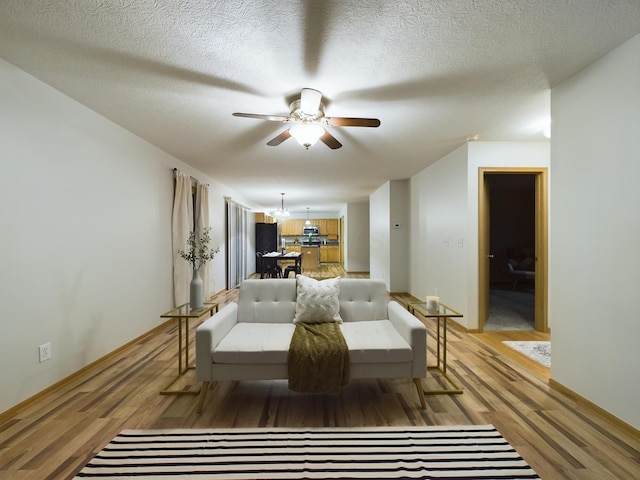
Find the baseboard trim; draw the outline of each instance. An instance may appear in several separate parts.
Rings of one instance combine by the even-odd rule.
[[[457,318],[451,318],[450,316],[449,320],[449,324],[463,333],[477,333],[474,329],[470,329],[465,326],[459,322]]]
[[[23,410],[35,403],[46,395],[64,387],[69,384],[88,371],[97,367],[107,362],[112,358],[133,345],[138,343],[162,330],[167,328],[172,323],[176,321],[174,319],[170,319],[139,336],[100,358],[90,363],[71,374],[14,406],[4,412],[0,413],[0,425],[16,415]]]
[[[562,384],[552,379],[549,379],[548,384],[551,388],[560,392],[592,411],[599,416],[612,423],[616,426],[636,439],[640,439],[640,430],[639,430],[610,413],[601,407],[588,400]]]

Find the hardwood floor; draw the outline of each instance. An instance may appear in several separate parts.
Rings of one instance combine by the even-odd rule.
[[[505,332],[473,335],[455,327],[448,329],[449,372],[464,389],[464,394],[427,396],[427,410],[421,410],[414,386],[410,379],[354,381],[338,396],[301,394],[288,391],[286,381],[222,382],[213,385],[201,415],[195,414],[196,396],[163,396],[158,393],[176,372],[176,325],[169,323],[122,349],[100,363],[40,396],[17,411],[0,419],[0,479],[69,479],[119,431],[125,428],[164,428],[346,426],[477,424],[493,423],[543,479],[640,479],[640,439],[635,431],[621,428],[547,384],[548,371],[525,369],[526,362],[511,355],[496,336]],[[427,321],[429,358],[431,364],[435,354],[433,322]],[[218,294],[214,299],[223,305],[236,299],[237,290]],[[441,384],[431,370],[424,382],[427,388]],[[334,267],[318,272],[321,277],[345,273]],[[398,294],[395,299],[404,304],[412,298]],[[184,387],[194,380],[193,372],[188,372]]]

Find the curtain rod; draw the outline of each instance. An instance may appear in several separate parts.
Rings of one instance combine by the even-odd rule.
[[[233,203],[247,210],[252,211],[253,211],[253,208],[247,206],[235,200],[234,200],[229,196],[224,196],[224,199],[228,202]]]
[[[196,182],[197,183],[201,183],[198,179],[192,176],[190,176],[191,180]],[[174,176],[179,170],[180,169],[175,168],[173,168]],[[207,184],[202,184],[207,186],[209,186],[208,182]]]

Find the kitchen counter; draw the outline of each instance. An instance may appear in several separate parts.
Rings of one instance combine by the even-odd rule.
[[[340,262],[340,249],[339,242],[331,243],[327,241],[327,244],[313,245],[304,245],[300,243],[296,244],[287,244],[286,251],[289,252],[298,252],[302,253],[302,249],[305,248],[315,249],[318,253],[319,259],[319,264],[334,264]]]
[[[302,272],[309,271],[317,271],[319,263],[319,245],[301,245],[302,261]]]
[[[310,246],[308,245],[315,246],[339,246],[340,242],[336,240],[337,241],[332,241],[320,242],[314,241],[310,244],[307,242],[297,242],[299,243],[291,242],[285,242],[286,247],[299,246]]]

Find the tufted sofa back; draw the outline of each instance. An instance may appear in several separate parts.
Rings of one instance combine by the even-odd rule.
[[[296,279],[250,279],[243,281],[239,292],[237,317],[239,322],[282,323],[292,323],[295,315],[296,301]],[[380,280],[343,278],[340,281],[340,292],[339,296],[340,310],[340,315],[344,322],[388,319],[387,307],[389,302],[385,283]]]
[[[389,319],[387,308],[389,301],[385,283],[380,280],[344,278],[340,280],[340,292],[339,296],[340,306],[340,315],[344,322]]]
[[[296,279],[248,279],[243,281],[240,288],[238,300],[238,311],[237,318],[239,322],[266,323],[292,323],[295,315],[296,299]]]

